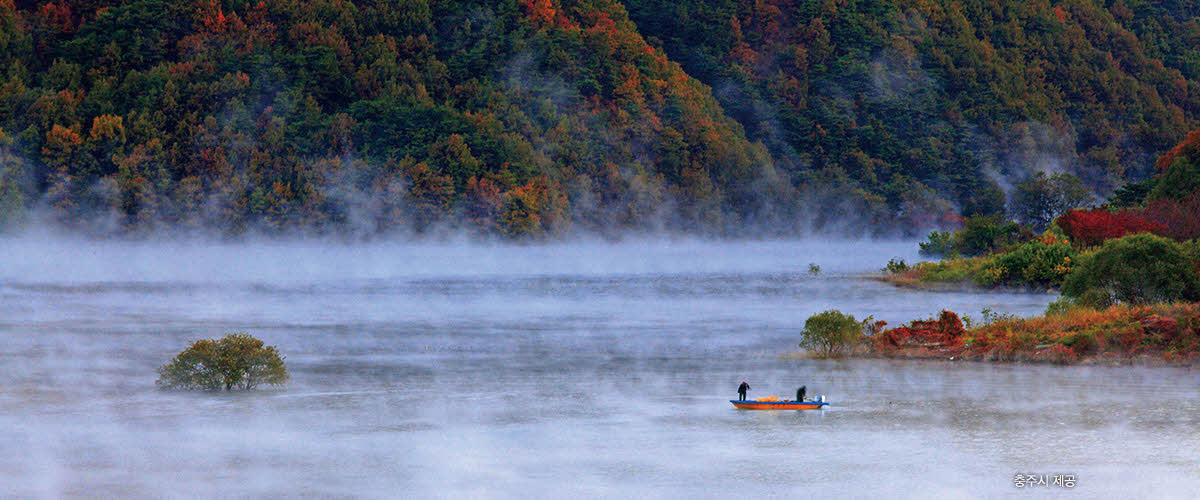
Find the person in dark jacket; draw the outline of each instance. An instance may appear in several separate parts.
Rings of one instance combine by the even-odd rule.
[[[796,401],[804,401],[804,399],[806,391],[806,386],[802,386],[797,390],[796,397]]]
[[[743,380],[739,386],[737,391],[739,396],[739,400],[746,400],[746,396],[747,392],[751,387]]]

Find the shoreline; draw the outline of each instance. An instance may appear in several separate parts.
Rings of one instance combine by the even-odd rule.
[[[957,281],[922,281],[918,279],[907,279],[896,273],[882,273],[874,272],[861,275],[864,279],[890,285],[907,290],[938,292],[977,293],[1010,293],[1033,294],[1045,294],[1058,293],[1057,289],[1052,288],[1044,289],[1038,289],[1030,287],[1018,287],[1000,286],[988,288],[980,286],[969,280]]]
[[[1175,303],[1147,305],[1116,305],[1103,309],[1072,307],[1029,318],[1001,317],[976,325],[963,321],[955,312],[944,310],[928,319],[919,319],[891,328],[882,323],[866,325],[862,336],[844,343],[838,351],[851,358],[911,359],[1071,365],[1128,365],[1200,367],[1200,302]],[[820,357],[812,353],[791,353],[788,357]]]
[[[871,353],[847,356],[847,359],[870,359],[924,361],[952,363],[968,362],[977,363],[1023,365],[1090,366],[1118,367],[1122,366],[1139,367],[1159,367],[1191,369],[1200,368],[1200,356],[1193,356],[1185,359],[1173,360],[1149,354],[1140,354],[1132,357],[1113,352],[1085,356],[1069,361],[1060,361],[1035,352],[1032,356],[1018,356],[1012,359],[965,354],[956,355],[928,350],[914,350],[889,354]]]
[[[1129,357],[1114,352],[1085,356],[1072,361],[1061,362],[1036,356],[1027,357],[1021,356],[1013,359],[989,358],[985,356],[957,355],[925,349],[909,349],[899,352],[886,354],[873,352],[856,353],[840,357],[824,357],[805,351],[789,351],[779,355],[777,359],[796,360],[828,360],[839,361],[862,360],[915,361],[953,364],[968,363],[1040,366],[1050,365],[1067,367],[1074,366],[1129,367],[1174,368],[1187,370],[1200,369],[1200,355],[1178,360],[1169,360],[1162,357],[1145,354]]]

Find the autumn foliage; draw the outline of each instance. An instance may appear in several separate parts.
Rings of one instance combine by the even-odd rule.
[[[960,318],[954,312],[943,310],[938,317],[926,320],[917,320],[900,327],[884,330],[873,338],[874,347],[877,352],[888,352],[907,347],[923,347],[943,350],[961,348],[963,335],[966,331]]]
[[[634,230],[660,227],[711,232],[731,231],[769,205],[782,209],[773,219],[788,222],[789,176],[777,174],[767,151],[748,140],[737,122],[725,115],[708,87],[695,80],[643,38],[620,3],[531,0],[504,2],[404,2],[403,6],[367,2],[176,2],[145,0],[109,5],[56,2],[0,2],[0,67],[6,76],[0,84],[0,143],[27,162],[0,165],[4,190],[5,220],[26,220],[20,212],[45,207],[61,223],[82,231],[137,233],[158,228],[208,229],[226,233],[311,231],[369,236],[394,232],[431,233],[447,227],[487,236],[540,239],[579,226],[589,230]]]
[[[1087,210],[1071,210],[1054,221],[1072,242],[1083,247],[1097,246],[1108,240],[1122,237],[1126,235],[1146,232],[1170,238],[1180,242],[1200,238],[1200,195],[1198,191],[1180,199],[1168,198],[1151,201],[1142,207],[1121,209],[1098,208]]]
[[[1149,202],[1139,213],[1161,227],[1154,233],[1179,241],[1186,241],[1200,238],[1200,190],[1180,199],[1162,199]]]
[[[906,326],[884,331],[873,339],[872,348],[876,354],[891,357],[946,358],[1004,361],[1027,361],[1066,364],[1088,359],[1107,359],[1117,361],[1146,356],[1170,362],[1193,363],[1200,361],[1200,303],[1140,306],[1115,306],[1100,310],[1077,308],[1028,319],[1005,317],[971,329],[964,329],[956,314],[944,311],[937,319],[915,321]]]
[[[203,390],[213,391],[238,389],[249,390],[263,384],[278,385],[285,383],[290,379],[282,358],[274,346],[265,346],[263,341],[246,334],[234,333],[219,339],[204,339],[195,341],[158,370],[160,375],[155,384],[164,389]]]
[[[1080,209],[1071,210],[1057,219],[1056,223],[1070,240],[1085,247],[1098,245],[1109,239],[1119,238],[1125,235],[1144,232],[1161,233],[1164,229],[1163,225],[1133,210],[1120,210],[1114,211],[1102,208]]]
[[[1151,1],[1132,10],[1122,4],[954,1],[888,2],[597,0],[228,2],[7,0],[0,7],[0,141],[14,160],[0,165],[5,220],[45,220],[21,215],[36,209],[74,230],[125,234],[173,227],[227,233],[308,231],[359,236],[401,232],[424,234],[447,226],[498,237],[544,237],[572,228],[600,232],[668,230],[715,234],[783,235],[822,231],[919,234],[953,225],[960,217],[1030,215],[1040,224],[1066,207],[1034,190],[1008,207],[1002,181],[987,174],[997,165],[1013,166],[1005,181],[1019,181],[1020,172],[1054,170],[1044,158],[1058,158],[1098,193],[1120,184],[1164,150],[1163,171],[1179,179],[1191,178],[1197,138],[1170,149],[1186,132],[1200,126],[1200,64],[1190,31],[1196,16]],[[1171,231],[1185,223],[1165,205],[1148,217]]]
[[[1185,138],[1165,153],[1159,157],[1155,164],[1157,170],[1161,173],[1166,172],[1176,161],[1193,162],[1200,161],[1200,129],[1189,131]]]

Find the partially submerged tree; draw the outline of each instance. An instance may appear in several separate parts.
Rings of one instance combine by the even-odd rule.
[[[829,310],[811,316],[806,320],[800,343],[800,347],[814,351],[821,357],[833,357],[841,354],[848,348],[856,344],[861,338],[867,321],[858,321],[851,315],[847,315],[835,310]]]
[[[206,339],[193,342],[169,362],[158,369],[160,377],[155,383],[162,389],[190,389],[214,390],[251,389],[260,384],[280,385],[290,379],[283,361],[275,346],[264,346],[264,342],[247,334],[233,333],[218,340]]]

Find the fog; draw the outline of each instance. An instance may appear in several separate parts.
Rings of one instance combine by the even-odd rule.
[[[661,240],[523,245],[384,242],[354,245],[307,241],[250,243],[81,241],[46,237],[0,241],[0,490],[18,497],[107,496],[246,496],[463,497],[559,496],[720,497],[754,494],[782,495],[987,497],[1012,493],[1014,473],[1075,474],[1084,496],[1142,496],[1148,481],[1159,495],[1182,497],[1200,488],[1197,373],[1172,368],[1040,366],[862,360],[818,361],[791,356],[806,317],[829,308],[899,324],[947,309],[977,317],[982,309],[1021,315],[1039,314],[1053,297],[1045,294],[915,292],[865,279],[892,258],[917,259],[914,241],[790,241],[720,242]],[[154,388],[155,370],[192,340],[217,337],[241,330],[280,348],[293,378],[286,386],[241,393],[162,392]],[[751,397],[791,395],[800,384],[833,402],[827,411],[745,413],[727,403],[741,379],[751,382]],[[1062,495],[1062,487],[1035,487],[1033,496]]]

